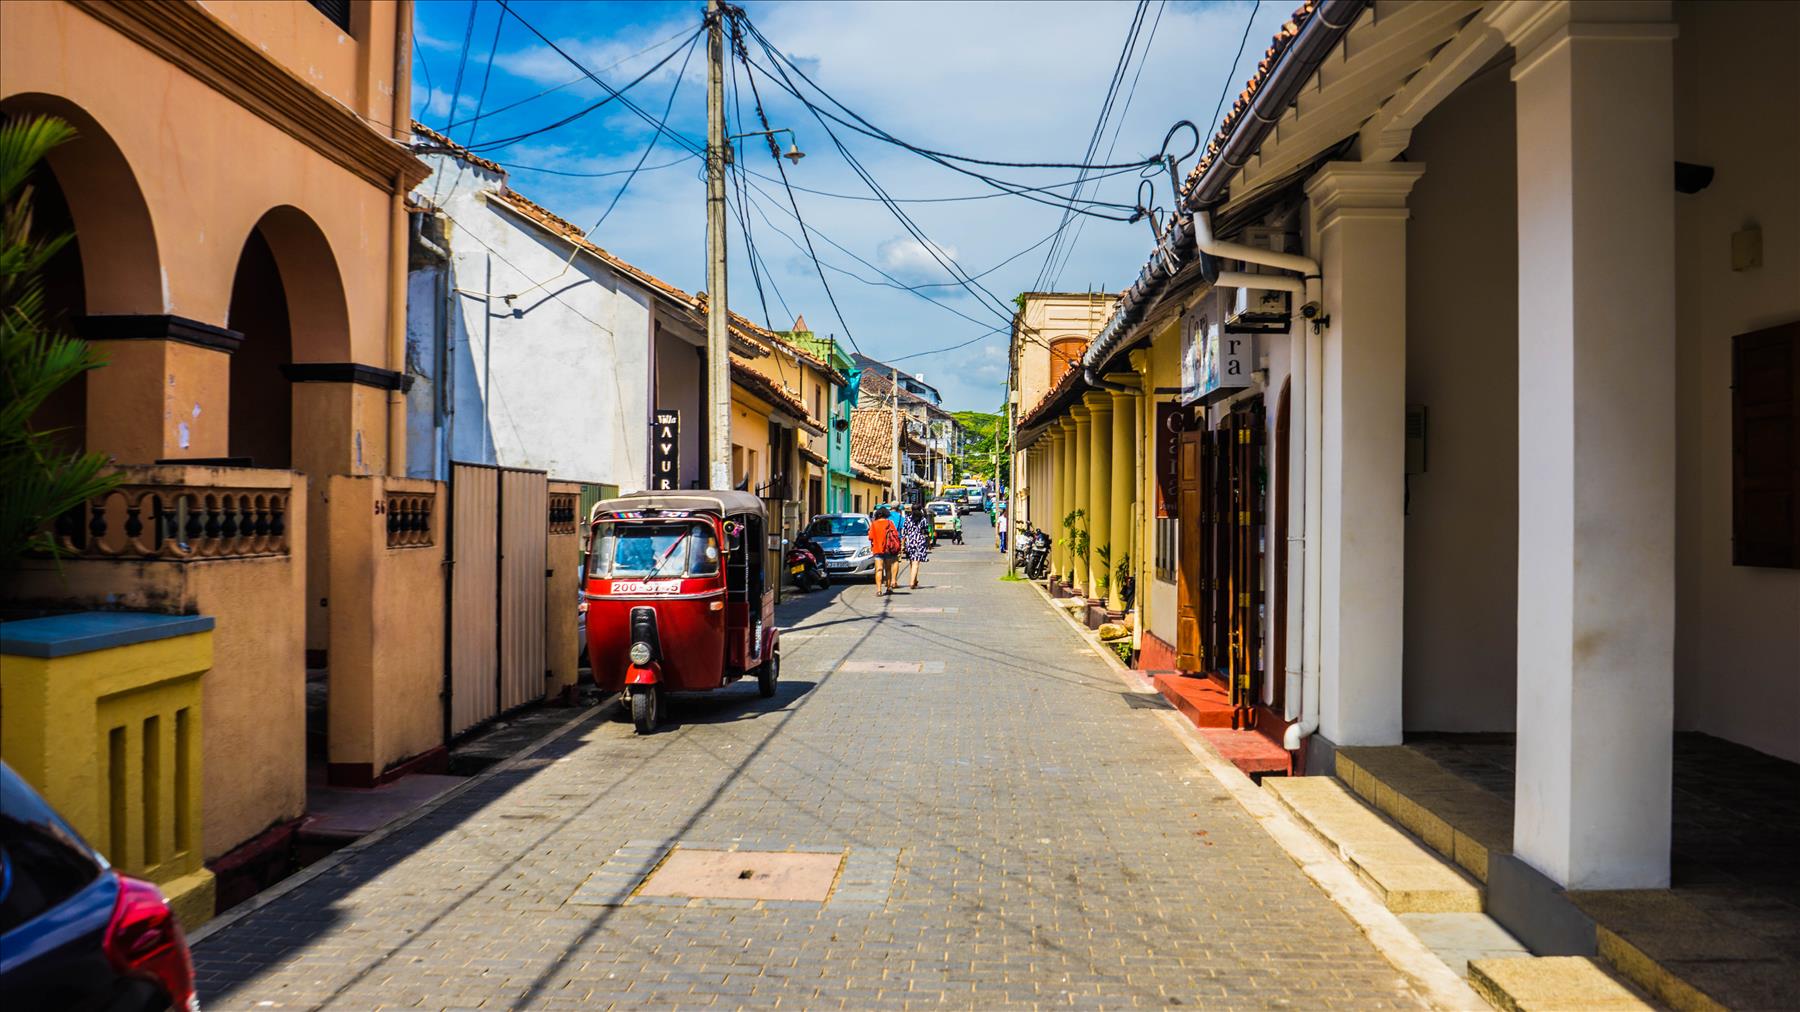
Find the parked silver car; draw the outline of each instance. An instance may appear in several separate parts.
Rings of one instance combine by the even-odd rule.
[[[814,516],[801,536],[802,540],[816,545],[822,556],[827,573],[832,577],[874,576],[875,560],[868,543],[869,516],[858,513],[833,513]]]

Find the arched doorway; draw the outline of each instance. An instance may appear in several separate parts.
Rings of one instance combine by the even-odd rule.
[[[305,548],[306,741],[309,764],[323,765],[329,758],[330,665],[328,591],[330,532],[324,495],[329,476],[354,471],[355,439],[349,383],[327,380],[351,360],[347,304],[337,260],[323,231],[304,211],[284,204],[265,212],[246,234],[235,269],[226,325],[242,337],[230,365],[230,455],[249,467],[297,470],[306,475],[307,509]]]
[[[45,116],[60,118],[75,130],[74,137],[55,148],[32,172],[32,236],[41,239],[62,235],[72,237],[46,265],[40,277],[44,287],[46,323],[66,333],[84,334],[89,313],[124,318],[163,313],[160,260],[150,213],[130,164],[106,130],[85,110],[66,99],[42,93],[23,93],[0,100],[0,118],[8,120]],[[54,393],[31,421],[36,430],[56,430],[58,442],[68,450],[117,448],[112,445],[90,446],[88,380],[71,382]]]
[[[332,465],[322,432],[296,445],[294,434],[307,429],[307,411],[296,413],[293,384],[306,378],[292,367],[297,363],[340,363],[350,361],[348,318],[341,277],[327,238],[309,216],[295,207],[281,206],[264,213],[246,237],[237,263],[228,313],[228,326],[244,338],[231,362],[231,455],[263,468],[298,469],[320,477],[347,468]]]

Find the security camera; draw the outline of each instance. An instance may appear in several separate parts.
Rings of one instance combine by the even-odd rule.
[[[1319,302],[1315,301],[1311,301],[1304,304],[1300,307],[1300,313],[1302,317],[1308,320],[1316,319],[1322,312],[1322,308]]]

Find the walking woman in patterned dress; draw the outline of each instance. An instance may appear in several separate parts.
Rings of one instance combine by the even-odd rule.
[[[922,564],[929,559],[929,551],[926,524],[933,522],[921,506],[914,504],[908,513],[903,532],[903,559],[910,561],[910,589],[917,589]],[[897,584],[898,571],[896,567],[895,580]]]

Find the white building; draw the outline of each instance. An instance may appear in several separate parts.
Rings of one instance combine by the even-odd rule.
[[[1139,460],[1111,506],[1151,518],[1133,533],[1146,667],[1217,671],[1218,653],[1195,664],[1190,629],[1210,616],[1186,596],[1189,547],[1235,561],[1244,599],[1219,604],[1233,665],[1249,642],[1247,688],[1315,772],[1330,772],[1335,748],[1398,746],[1417,734],[1513,735],[1509,854],[1493,856],[1487,899],[1532,946],[1535,914],[1564,891],[1675,888],[1675,734],[1692,731],[1790,763],[1800,762],[1800,108],[1800,5],[1751,3],[1324,0],[1299,10],[1188,180],[1179,217],[1080,363],[1110,385],[1095,387],[1073,371],[1037,404],[1021,403],[1019,475],[1043,517],[1096,499],[1110,460],[1092,433],[1124,431]],[[1164,511],[1185,477],[1193,427],[1209,448],[1194,471],[1236,478],[1219,496]],[[1195,397],[1201,352],[1241,338],[1247,353],[1237,380]],[[1291,292],[1284,322],[1259,335],[1235,295]],[[1228,496],[1225,518],[1256,531],[1237,540],[1209,540]],[[1157,472],[1165,447],[1180,445],[1180,474]],[[1082,567],[1058,556],[1057,574],[1081,588]]]

